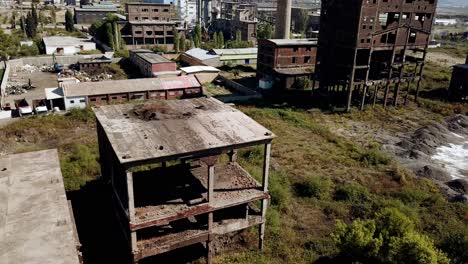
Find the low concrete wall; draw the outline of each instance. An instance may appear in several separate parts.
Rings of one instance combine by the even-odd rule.
[[[0,109],[2,109],[5,102],[4,101],[6,91],[5,91],[8,80],[9,75],[11,67],[9,62],[7,62],[3,64],[4,70],[3,76],[1,80],[0,87]]]
[[[9,61],[12,68],[20,67],[27,64],[36,66],[51,65],[53,64],[53,56],[40,56],[36,57],[26,57]],[[56,62],[63,65],[68,65],[77,63],[79,60],[93,58],[99,58],[103,56],[103,54],[94,54],[92,55],[76,55],[60,56],[56,56]]]
[[[221,75],[218,78],[222,81],[223,81],[226,88],[231,89],[241,94],[242,95],[229,95],[217,96],[216,98],[221,101],[226,103],[231,102],[242,101],[246,101],[251,99],[255,99],[262,98],[262,95],[254,90],[253,90],[242,85]]]

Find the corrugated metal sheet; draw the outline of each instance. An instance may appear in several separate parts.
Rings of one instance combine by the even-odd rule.
[[[227,55],[241,55],[254,54],[256,55],[258,51],[258,48],[240,48],[238,49],[212,49],[211,51],[218,55],[222,56]]]
[[[190,66],[188,67],[183,67],[179,69],[182,71],[188,74],[192,73],[207,72],[220,72],[220,70],[214,67],[210,66]]]
[[[187,51],[184,53],[186,54],[197,59],[202,61],[216,58],[217,58],[221,57],[218,55],[208,54],[210,53],[206,50],[198,48],[194,48]]]

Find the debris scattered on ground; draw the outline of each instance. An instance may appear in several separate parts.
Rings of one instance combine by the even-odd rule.
[[[58,74],[58,77],[61,78],[73,77],[77,78],[80,82],[95,82],[100,81],[111,80],[113,76],[113,75],[105,73],[102,73],[94,75],[90,75],[86,72],[69,69],[65,70],[64,70]]]
[[[6,94],[11,95],[18,95],[26,93],[30,90],[36,87],[32,86],[28,85],[30,84],[24,83],[11,81],[10,83],[9,81],[6,87]]]

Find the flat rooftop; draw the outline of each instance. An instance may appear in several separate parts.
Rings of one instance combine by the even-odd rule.
[[[153,64],[164,63],[176,63],[160,55],[150,51],[140,50],[142,51],[137,51],[135,52],[137,56],[138,56],[149,63]]]
[[[213,98],[196,98],[194,99],[155,101],[139,105],[131,104],[123,104],[102,106],[94,109],[97,119],[102,126],[120,163],[132,166],[141,163],[152,163],[184,157],[208,154],[212,154],[218,151],[250,146],[269,142],[275,137],[273,133],[240,111]]]
[[[62,83],[63,91],[64,96],[68,97],[79,96],[85,96],[100,95],[122,93],[161,90],[169,90],[201,87],[201,85],[195,76],[177,76],[179,77],[167,78],[146,78],[138,79],[118,80],[114,80],[98,82],[89,82],[71,83],[73,82]]]
[[[283,46],[302,45],[317,45],[317,39],[268,39],[268,41],[272,42],[278,46]]]
[[[61,173],[57,150],[48,150],[16,154],[0,157],[0,263],[57,263],[70,264],[79,262],[73,228]]]
[[[74,46],[79,45],[83,43],[95,43],[90,39],[92,38],[79,38],[68,36],[53,36],[49,37],[43,37],[43,41],[46,46]]]

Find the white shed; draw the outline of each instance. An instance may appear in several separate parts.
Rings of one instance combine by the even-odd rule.
[[[45,46],[46,54],[53,55],[51,54],[62,55],[72,55],[77,53],[81,51],[90,51],[96,49],[96,43],[90,38],[79,38],[68,36],[52,36],[50,37],[44,37],[43,40]]]

